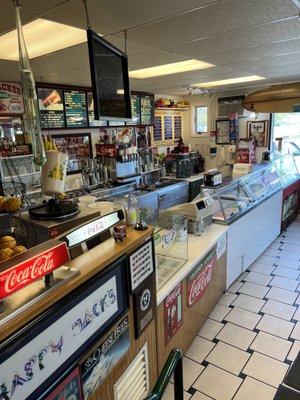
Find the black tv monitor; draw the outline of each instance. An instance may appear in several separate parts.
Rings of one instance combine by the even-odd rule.
[[[90,29],[87,29],[87,35],[89,56],[94,107],[95,120],[109,120],[122,121],[131,120],[131,104],[129,84],[128,65],[127,55]]]

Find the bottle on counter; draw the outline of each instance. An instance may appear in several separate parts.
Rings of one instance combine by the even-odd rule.
[[[126,206],[125,210],[126,218],[126,224],[129,225],[136,225],[137,219],[137,200],[135,196],[131,193],[129,193],[126,197]]]

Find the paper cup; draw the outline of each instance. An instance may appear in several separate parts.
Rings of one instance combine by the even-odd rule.
[[[51,150],[46,153],[47,160],[45,164],[42,168],[42,192],[47,195],[60,194],[64,192],[66,173],[68,158],[68,154],[57,151]]]

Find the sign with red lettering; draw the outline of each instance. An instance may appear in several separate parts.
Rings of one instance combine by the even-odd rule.
[[[0,300],[14,293],[37,280],[61,266],[70,259],[67,247],[65,243],[62,243],[52,248],[6,270],[0,273]]]
[[[189,307],[196,303],[199,300],[206,290],[212,277],[213,272],[216,266],[217,259],[216,255],[216,251],[214,248],[204,259],[201,263],[196,266],[191,273],[187,276],[186,280],[187,284],[187,306]]]
[[[172,290],[164,301],[165,333],[165,343],[166,345],[175,334],[183,323],[182,318],[182,281]]]
[[[5,115],[24,114],[24,108],[22,94],[21,85],[17,83],[7,82],[0,82],[0,115]]]

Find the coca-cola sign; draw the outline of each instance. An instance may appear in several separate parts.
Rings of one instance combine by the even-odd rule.
[[[67,247],[65,243],[62,243],[37,255],[0,273],[0,300],[1,300],[46,275],[62,265],[69,260],[69,255]]]
[[[188,308],[194,304],[199,300],[206,290],[212,277],[216,264],[217,260],[216,253],[215,249],[209,253],[207,257],[199,264],[198,264],[187,278],[187,302]]]

